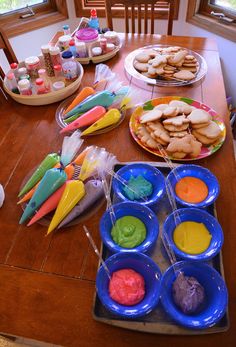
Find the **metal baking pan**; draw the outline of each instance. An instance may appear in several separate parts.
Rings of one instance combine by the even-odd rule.
[[[181,335],[199,335],[223,332],[229,329],[229,318],[228,311],[217,324],[210,328],[198,330],[189,329],[176,324],[165,312],[160,301],[155,309],[147,315],[143,317],[135,319],[123,319],[109,312],[101,303],[96,293],[95,294],[93,308],[93,318],[98,321],[115,326],[133,330],[154,333],[160,334]],[[171,265],[166,255],[159,236],[154,252],[152,254],[152,258],[157,264],[163,272]],[[224,272],[222,254],[221,252],[207,263],[214,267],[221,275],[224,279]],[[154,166],[160,170],[166,177],[170,171],[170,169],[165,163],[151,162],[144,162]],[[160,226],[164,221],[169,212],[169,211],[163,209],[158,215]],[[108,258],[111,254],[107,248],[102,244],[102,255],[103,259]],[[211,214],[217,218],[216,210],[214,205],[210,205],[207,209],[207,212]],[[126,163],[120,163],[115,165],[114,170],[116,172],[125,165],[132,163],[130,161]],[[112,193],[111,191],[111,197],[113,198]]]

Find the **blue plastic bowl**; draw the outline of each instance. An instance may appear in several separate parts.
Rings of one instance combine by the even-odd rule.
[[[189,164],[185,164],[177,167],[172,170],[167,177],[173,188],[174,193],[177,204],[187,207],[191,207],[204,208],[214,203],[218,196],[220,190],[218,181],[215,175],[214,175],[207,169],[201,166]],[[205,200],[199,203],[189,203],[179,198],[175,193],[175,187],[178,180],[187,176],[194,177],[200,179],[207,185],[208,189],[208,195]]]
[[[172,248],[178,259],[182,259],[196,261],[205,261],[209,260],[215,256],[220,250],[223,244],[224,237],[223,236],[223,232],[221,227],[217,220],[211,215],[205,211],[200,209],[194,208],[183,208],[179,209],[168,216],[164,223],[163,228],[163,236],[167,235],[167,240],[169,240],[170,245]],[[174,214],[178,215],[181,222],[190,221],[196,222],[203,223],[211,234],[212,238],[209,246],[207,250],[202,253],[196,255],[192,255],[184,252],[179,249],[175,244],[173,240],[173,233],[176,227],[176,222]]]
[[[145,199],[134,200],[140,203],[156,211],[157,211],[158,206],[165,195],[166,192],[165,187],[165,179],[162,173],[158,169],[151,165],[143,163],[136,163],[134,164],[125,165],[125,166],[118,170],[116,174],[120,176],[123,180],[128,181],[131,176],[136,177],[140,175],[142,176],[151,183],[153,187],[153,191],[151,195]],[[115,178],[113,178],[112,183],[112,188],[116,198],[120,201],[130,201],[125,194],[123,189],[124,185],[119,181]]]
[[[126,318],[134,318],[144,316],[153,310],[157,305],[159,300],[161,288],[161,271],[154,261],[149,257],[141,253],[121,252],[123,253],[117,253],[108,258],[105,262],[111,274],[116,271],[122,269],[132,269],[144,277],[145,285],[145,295],[142,301],[135,305],[131,306],[120,305],[110,298],[108,290],[109,283],[109,279],[102,265],[97,272],[96,282],[97,294],[103,305],[111,312],[119,316]]]
[[[210,327],[214,325],[222,318],[225,313],[227,308],[228,298],[227,288],[223,279],[215,269],[204,263],[196,263],[185,261],[180,261],[174,265],[176,271],[180,270],[187,276],[194,276],[205,289],[206,299],[203,309],[198,313],[189,315],[183,313],[179,307],[174,303],[172,293],[172,287],[173,283],[176,278],[176,273],[173,269],[173,265],[167,269],[162,278],[161,301],[166,312],[178,323],[188,328],[198,329],[202,329]]]
[[[127,216],[132,216],[137,218],[141,220],[145,224],[146,228],[146,237],[144,241],[138,246],[134,248],[123,248],[114,242],[111,235],[111,230],[113,226],[110,214],[110,210],[107,210],[103,215],[100,221],[99,227],[102,240],[105,245],[112,253],[121,252],[135,252],[150,253],[154,247],[159,233],[159,225],[158,220],[156,216],[152,210],[145,206],[141,204],[134,202],[122,202],[117,204],[113,205],[113,209],[117,220],[122,217]]]

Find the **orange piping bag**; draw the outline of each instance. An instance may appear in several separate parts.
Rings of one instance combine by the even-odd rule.
[[[82,127],[87,126],[92,124],[98,120],[106,114],[106,109],[102,106],[95,106],[88,111],[86,112],[77,119],[72,122],[60,131],[60,134],[64,134],[62,133],[73,131]]]
[[[63,115],[67,113],[80,103],[82,101],[86,98],[95,93],[95,90],[93,88],[89,87],[84,87],[74,99],[72,102],[63,113]]]
[[[50,212],[56,209],[61,198],[64,190],[66,186],[66,183],[64,183],[61,187],[52,194],[43,204],[34,216],[27,225],[28,226],[32,225],[34,223],[43,217]]]
[[[60,201],[53,217],[48,229],[47,235],[57,227],[58,225],[73,208],[83,197],[85,194],[85,188],[83,182],[75,180],[71,180],[66,182],[66,186],[64,190]]]

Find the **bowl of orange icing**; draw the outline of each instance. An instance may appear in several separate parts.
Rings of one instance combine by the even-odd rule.
[[[166,179],[172,186],[175,198],[178,205],[184,207],[191,207],[204,208],[214,203],[217,198],[219,194],[220,189],[218,181],[215,175],[209,170],[203,167],[198,165],[188,164],[184,164],[172,169]]]

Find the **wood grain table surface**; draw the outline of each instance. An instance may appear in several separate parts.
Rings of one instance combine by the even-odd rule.
[[[229,292],[229,311],[231,327],[227,332],[200,336],[174,336],[150,334],[123,329],[97,322],[92,317],[92,308],[95,289],[95,279],[98,261],[83,232],[81,224],[66,229],[62,232],[54,233],[45,238],[46,228],[38,224],[28,227],[18,224],[22,211],[20,206],[16,204],[20,186],[26,175],[50,152],[59,151],[63,138],[59,133],[59,128],[55,120],[55,111],[59,104],[34,107],[22,105],[10,100],[6,101],[1,95],[0,104],[0,182],[5,188],[6,199],[0,211],[0,332],[6,334],[34,339],[64,346],[111,346],[115,347],[146,346],[187,346],[196,347],[215,346],[234,346],[236,342],[236,234],[235,230],[236,174],[231,133],[227,108],[225,90],[218,51],[216,43],[212,39],[190,37],[137,35],[122,35],[123,46],[119,53],[107,63],[126,84],[130,84],[137,92],[138,102],[165,95],[177,95],[199,100],[214,109],[224,120],[227,130],[226,140],[221,149],[211,156],[195,162],[210,169],[218,178],[221,189],[216,205],[219,220],[224,232],[223,259],[226,281]],[[195,85],[174,88],[152,87],[148,90],[141,89],[132,84],[132,80],[126,76],[124,69],[124,60],[127,54],[135,49],[150,44],[159,44],[178,45],[194,50],[205,58],[209,69],[204,80]],[[105,148],[116,155],[119,161],[164,161],[145,151],[135,143],[129,132],[129,115],[122,124],[107,134],[86,138],[84,145],[96,145]],[[91,231],[96,243],[100,244],[98,224],[105,206],[85,223]],[[81,87],[93,84],[95,67],[91,64],[83,67],[85,72]]]

